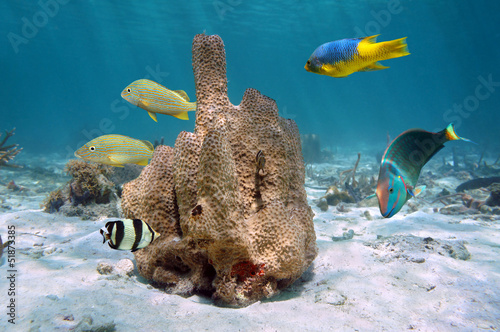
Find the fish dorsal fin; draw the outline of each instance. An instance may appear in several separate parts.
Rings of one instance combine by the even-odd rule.
[[[413,197],[415,197],[422,193],[425,189],[426,187],[425,185],[423,186],[418,186],[414,188],[410,188],[408,189],[408,193]]]
[[[188,114],[187,111],[183,111],[185,112],[181,112],[177,114],[173,114],[171,115],[179,119],[185,120],[189,120]]]
[[[370,36],[363,38],[364,41],[371,44],[376,43],[376,38],[380,35],[378,34],[376,35]]]
[[[154,151],[154,147],[152,143],[146,140],[139,140],[144,143],[149,150]]]
[[[157,122],[157,118],[156,113],[155,113],[148,111],[149,116],[156,122]]]
[[[174,92],[175,92],[181,96],[184,100],[189,102],[190,100],[187,94],[184,90],[174,90]]]

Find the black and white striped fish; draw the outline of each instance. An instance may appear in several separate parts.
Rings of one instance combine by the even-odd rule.
[[[105,226],[99,231],[103,237],[103,242],[104,244],[107,240],[109,245],[112,249],[123,250],[130,250],[134,252],[147,246],[160,236],[149,224],[144,221],[137,219],[124,219],[122,220],[118,220],[107,222]]]

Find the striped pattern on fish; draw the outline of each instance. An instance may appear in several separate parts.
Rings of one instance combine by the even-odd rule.
[[[90,141],[76,151],[75,152],[75,156],[87,161],[91,161],[114,166],[121,167],[125,164],[136,164],[146,166],[154,151],[154,147],[149,141],[136,139],[122,135],[103,135]]]
[[[196,102],[190,102],[189,98],[185,92],[181,90],[171,90],[153,81],[145,79],[140,79],[130,84],[122,91],[121,96],[130,103],[146,110],[150,116],[155,121],[157,122],[156,113],[171,115],[180,119],[187,120],[189,119],[187,111],[196,111]]]
[[[100,232],[103,237],[103,243],[109,240],[108,244],[112,249],[121,250],[130,250],[134,252],[147,246],[160,236],[148,223],[139,219],[124,219],[107,222]]]

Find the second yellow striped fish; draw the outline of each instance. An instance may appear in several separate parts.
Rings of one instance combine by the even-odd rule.
[[[163,86],[153,81],[145,79],[140,79],[130,84],[122,91],[121,96],[130,103],[146,110],[150,116],[155,121],[157,121],[156,113],[165,114],[170,115],[183,120],[189,120],[188,111],[196,111],[196,102],[189,102],[189,98],[183,90],[170,90]]]
[[[103,135],[90,141],[76,151],[75,152],[75,156],[87,161],[91,161],[118,167],[123,167],[124,164],[136,164],[145,166],[152,157],[154,151],[154,147],[149,141],[136,139],[127,136],[119,135]]]

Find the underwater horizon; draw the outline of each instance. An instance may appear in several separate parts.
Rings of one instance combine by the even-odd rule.
[[[41,154],[55,153],[71,159],[75,150],[92,138],[105,134],[119,134],[152,141],[164,137],[167,145],[173,146],[179,132],[194,130],[194,114],[186,121],[159,114],[157,124],[144,111],[121,98],[120,93],[129,83],[141,78],[150,78],[173,90],[185,90],[192,100],[196,100],[190,49],[194,35],[201,33],[221,35],[226,49],[229,99],[234,105],[239,104],[246,88],[254,88],[276,101],[281,116],[295,120],[302,134],[317,134],[323,147],[336,151],[340,149],[384,150],[388,134],[392,138],[411,127],[433,131],[443,129],[453,121],[458,134],[480,144],[474,148],[497,154],[500,147],[498,136],[500,114],[496,107],[500,101],[500,71],[496,61],[500,56],[500,23],[496,17],[500,3],[489,1],[463,2],[437,1],[363,1],[355,2],[321,1],[315,3],[254,1],[248,2],[227,0],[178,2],[151,1],[138,3],[59,0],[55,1],[4,1],[0,5],[4,18],[0,23],[4,32],[3,46],[0,50],[3,79],[0,86],[4,99],[1,131],[16,128],[15,143],[19,143],[26,153]],[[389,69],[373,72],[355,73],[345,78],[335,78],[306,72],[304,65],[311,53],[321,44],[338,39],[376,35],[379,42],[406,37],[410,56],[382,61]]]

